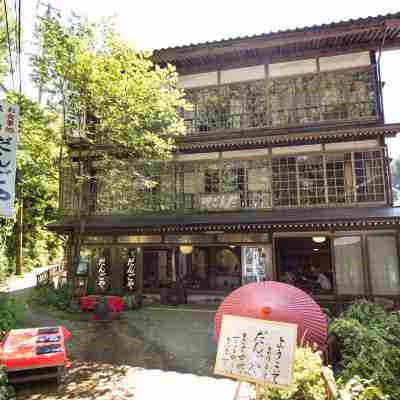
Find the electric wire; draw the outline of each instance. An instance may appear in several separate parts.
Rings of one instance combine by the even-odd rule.
[[[18,64],[19,72],[18,70],[19,76],[19,103],[21,103],[22,89],[22,78],[21,57],[21,7],[22,9],[21,4],[22,0],[18,0]]]
[[[12,83],[13,89],[15,89],[14,76],[14,71],[12,59],[11,45],[10,38],[9,26],[8,21],[8,17],[6,0],[3,0],[5,17],[6,26],[6,30],[8,46],[9,55],[10,65],[10,70]]]

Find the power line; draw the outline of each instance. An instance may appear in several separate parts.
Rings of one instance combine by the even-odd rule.
[[[10,70],[13,88],[15,88],[14,77],[14,71],[13,67],[12,56],[10,40],[9,26],[8,21],[8,17],[6,0],[3,0],[5,16],[6,28],[7,38],[9,54],[10,64]]]
[[[18,56],[19,76],[19,101],[21,104],[22,88],[22,79],[21,60],[21,7],[22,9],[21,4],[22,0],[19,0],[18,3]]]

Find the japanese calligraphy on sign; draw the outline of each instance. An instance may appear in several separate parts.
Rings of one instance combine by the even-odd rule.
[[[219,339],[217,356],[214,373],[263,385],[267,384],[279,387],[289,386],[292,382],[294,355],[297,337],[297,325],[285,323],[226,315],[224,314]]]
[[[19,110],[16,105],[10,105],[2,101],[0,104],[0,217],[12,217],[15,194],[16,153],[18,138],[18,126]]]
[[[100,257],[98,261],[98,266],[97,264],[98,269],[97,278],[97,284],[100,289],[104,291],[106,289],[107,283],[107,275],[106,264],[106,260],[104,257]]]
[[[126,278],[126,283],[127,289],[131,291],[135,289],[136,283],[136,256],[137,255],[132,252],[129,257],[127,261]]]

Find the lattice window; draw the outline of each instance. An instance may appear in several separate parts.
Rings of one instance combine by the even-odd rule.
[[[204,185],[205,189],[205,193],[216,193],[220,192],[220,172],[218,164],[211,164],[205,169],[204,176],[205,183]]]
[[[356,183],[356,194],[358,202],[376,202],[385,200],[385,192],[383,168],[382,151],[370,151],[366,152],[354,152],[354,172]]]
[[[303,206],[317,205],[325,203],[324,167],[323,160],[321,155],[310,156],[305,156],[297,157],[298,180],[299,186],[300,204]]]
[[[308,122],[318,121],[320,119],[319,110],[319,80],[318,75],[308,75],[302,76],[274,79],[270,79],[269,84],[270,116],[270,125],[275,126],[295,125],[304,124]]]
[[[296,165],[296,157],[289,157],[287,158],[277,158],[272,160],[272,172],[273,206],[298,206],[297,178]]]
[[[354,202],[354,191],[355,187],[354,182],[354,178],[352,164],[352,158],[351,153],[340,153],[336,154],[326,154],[326,171],[327,179],[328,201],[331,204],[338,204]]]

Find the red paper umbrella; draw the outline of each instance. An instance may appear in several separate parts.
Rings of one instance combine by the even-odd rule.
[[[233,291],[224,301],[219,307],[215,316],[214,338],[217,343],[218,341],[223,314],[253,318],[265,319],[282,322],[293,323],[298,325],[298,343],[307,343],[311,344],[315,343],[319,346],[325,345],[327,334],[327,327],[326,318],[318,304],[307,294],[303,291],[291,285],[273,281],[267,281],[267,282],[253,283],[245,285]]]

